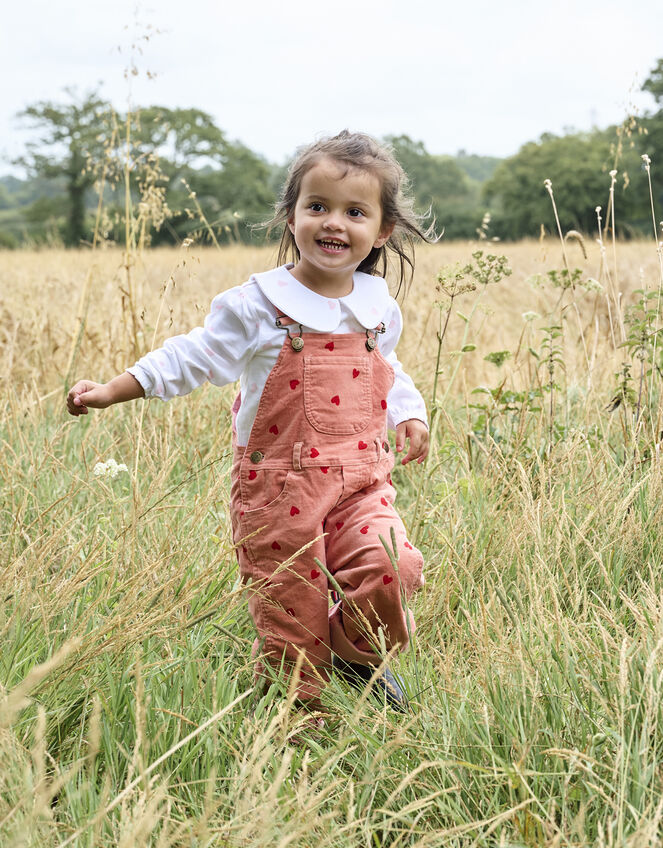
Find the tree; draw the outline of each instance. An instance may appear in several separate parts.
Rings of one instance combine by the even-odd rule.
[[[158,154],[163,169],[171,180],[176,179],[185,169],[222,159],[228,147],[223,131],[216,126],[212,117],[204,111],[192,108],[184,109],[174,109],[158,106],[149,106],[136,111],[132,122],[133,126],[132,135],[133,156],[136,160],[145,155]]]
[[[65,89],[71,103],[59,104],[48,101],[40,101],[22,111],[18,116],[31,122],[34,129],[41,131],[38,139],[28,142],[25,155],[16,160],[16,164],[24,166],[31,175],[52,179],[65,177],[68,199],[64,236],[65,244],[78,245],[88,234],[85,222],[85,195],[95,182],[96,176],[89,163],[101,161],[112,134],[111,105],[92,90],[80,96],[74,89]]]
[[[213,225],[221,228],[233,238],[250,239],[250,226],[270,217],[275,200],[275,194],[271,187],[271,172],[267,162],[240,143],[227,143],[223,156],[217,161],[221,168],[201,170],[190,174],[189,183]]]
[[[270,170],[266,162],[242,144],[228,141],[209,114],[201,110],[149,106],[136,111],[131,118],[130,134],[131,140],[130,160],[139,184],[144,183],[144,175],[152,171],[149,179],[157,179],[166,188],[165,200],[172,213],[165,229],[152,237],[152,244],[172,241],[173,237],[183,238],[201,226],[196,208],[192,220],[184,210],[199,206],[216,237],[245,240],[250,235],[246,225],[266,218],[274,201],[274,194],[270,187]],[[203,225],[204,234],[209,235],[207,227]],[[190,195],[190,191],[195,193],[195,203]]]
[[[407,135],[387,137],[393,147],[396,157],[411,181],[417,209],[423,213],[429,209],[439,231],[444,231],[446,237],[454,238],[473,237],[483,215],[478,207],[479,192],[478,187],[450,156],[438,156],[429,154],[423,143],[414,141]]]
[[[642,86],[642,90],[651,93],[657,105],[663,105],[663,59],[659,59]]]
[[[542,225],[552,232],[557,230],[550,199],[544,187],[544,180],[551,179],[562,228],[591,232],[597,230],[596,207],[601,206],[605,213],[611,179],[608,173],[615,163],[614,155],[615,128],[610,130],[557,136],[546,133],[539,141],[525,144],[516,155],[504,160],[484,187],[484,198],[490,203],[493,214],[492,226],[499,237],[514,239],[538,234]],[[626,149],[617,165],[620,175],[616,190],[617,225],[625,235],[634,228],[640,229],[646,219],[646,194],[643,183],[641,164],[635,151]],[[628,174],[628,180],[623,177],[625,170]]]
[[[638,138],[638,146],[642,153],[646,153],[652,161],[652,179],[655,203],[659,213],[663,205],[663,142],[663,59],[659,59],[642,86],[642,90],[651,94],[658,108],[656,112],[646,114],[640,123],[647,134]]]

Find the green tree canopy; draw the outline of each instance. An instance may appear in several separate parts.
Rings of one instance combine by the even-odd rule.
[[[67,244],[76,245],[88,235],[85,223],[85,193],[94,183],[96,176],[90,164],[101,160],[112,136],[111,105],[93,90],[80,96],[74,89],[66,89],[70,102],[61,104],[45,101],[37,102],[19,113],[19,117],[27,120],[38,133],[38,137],[26,144],[26,153],[15,162],[23,166],[30,174],[51,179],[65,177],[68,200],[64,237]]]
[[[435,220],[438,231],[444,231],[446,237],[451,238],[472,236],[481,219],[482,215],[477,206],[479,192],[477,184],[472,182],[465,172],[451,156],[430,155],[421,141],[413,141],[408,135],[388,136],[387,140],[393,147],[396,157],[408,176],[412,185],[416,207],[421,214],[430,211]]]
[[[638,145],[640,150],[648,155],[652,161],[652,167],[651,171],[654,197],[659,219],[663,210],[663,59],[659,59],[642,86],[643,90],[651,94],[658,108],[656,112],[648,112],[640,122],[646,134],[638,138]]]
[[[160,106],[149,106],[136,111],[133,121],[133,141],[134,157],[149,154],[157,154],[173,179],[184,170],[198,165],[221,161],[226,154],[228,145],[223,131],[216,126],[213,119],[208,113],[194,108],[172,109]]]
[[[663,106],[663,59],[659,59],[642,86],[642,90],[651,93],[657,104]]]
[[[128,117],[113,113],[110,104],[94,91],[81,95],[70,89],[66,91],[69,101],[63,104],[44,101],[29,106],[19,116],[29,121],[36,132],[17,164],[22,164],[33,179],[50,183],[56,196],[65,185],[68,198],[63,236],[66,244],[76,245],[89,236],[90,228],[86,222],[86,210],[96,202],[91,192],[103,165],[108,179],[105,200],[119,222],[124,214],[124,186],[117,186],[127,166],[131,182],[131,195],[134,206],[150,188],[152,204],[158,196],[169,217],[164,232],[152,234],[156,242],[183,238],[200,225],[198,205],[208,222],[222,236],[233,239],[250,237],[249,225],[269,216],[274,199],[270,166],[245,146],[228,141],[209,114],[194,108],[184,109],[150,106],[136,111]],[[52,222],[58,205],[42,200],[40,194],[23,213],[23,220],[31,229],[47,220]],[[196,195],[194,204],[185,182]],[[122,238],[120,227],[115,235]]]
[[[610,131],[579,133],[562,136],[546,134],[539,141],[525,144],[516,155],[502,161],[491,179],[484,185],[484,197],[491,204],[494,231],[501,237],[514,239],[538,234],[542,225],[549,231],[556,231],[556,226],[550,198],[544,187],[544,180],[551,179],[562,230],[575,229],[588,233],[595,232],[597,226],[596,207],[601,205],[605,218],[611,180],[609,173],[615,161],[614,147],[616,138],[614,129]],[[639,157],[636,151],[626,149],[617,165],[619,176],[615,199],[617,225],[627,234],[646,220],[647,200]]]
[[[185,168],[179,174],[179,179],[172,184],[169,202],[172,208],[182,209],[190,206],[189,199],[181,180],[185,180],[200,204],[210,225],[220,240],[251,240],[253,225],[270,217],[275,199],[271,169],[267,162],[241,143],[225,142],[223,151],[214,159],[216,167],[208,166],[201,169]],[[181,236],[200,225],[179,214],[172,223],[173,229]]]

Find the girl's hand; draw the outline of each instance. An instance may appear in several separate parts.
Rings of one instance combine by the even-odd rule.
[[[125,372],[104,385],[87,380],[80,380],[71,388],[67,396],[67,408],[70,414],[76,416],[88,413],[88,408],[105,408],[115,403],[144,397],[144,392],[140,384],[129,372]]]
[[[404,465],[411,461],[416,459],[418,463],[422,463],[428,454],[429,446],[429,434],[428,429],[424,423],[418,419],[410,419],[400,423],[396,426],[396,451],[400,453],[404,448],[406,439],[409,439],[409,448],[405,457],[401,460],[401,464]]]
[[[88,407],[95,408],[105,408],[114,403],[106,385],[97,383],[87,380],[81,380],[74,385],[70,390],[67,396],[67,408],[70,414],[76,416],[88,413]]]

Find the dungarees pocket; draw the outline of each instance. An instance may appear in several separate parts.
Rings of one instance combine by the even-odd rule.
[[[241,511],[247,515],[254,515],[278,504],[287,496],[292,474],[288,469],[273,469],[257,470],[250,468],[241,471]]]
[[[369,424],[372,412],[372,359],[368,356],[329,356],[309,355],[304,357],[304,405],[306,417],[313,428],[319,433],[335,435],[351,435],[363,432]],[[347,371],[342,380],[338,380],[339,371]]]

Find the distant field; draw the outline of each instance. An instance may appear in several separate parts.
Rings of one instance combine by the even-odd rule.
[[[134,362],[123,332],[122,290],[127,288],[121,250],[111,250],[96,253],[53,250],[4,252],[0,269],[0,326],[7,338],[2,350],[2,372],[16,386],[36,384],[44,393],[57,387],[65,372],[76,327],[79,298],[87,277],[91,274],[90,301],[76,369],[78,375],[92,369],[102,380]],[[413,286],[402,304],[406,324],[399,354],[406,367],[426,386],[437,346],[436,273],[441,267],[470,261],[472,249],[507,255],[514,274],[496,287],[489,286],[482,303],[480,330],[471,330],[477,353],[464,357],[463,370],[466,386],[493,379],[497,371],[481,357],[490,350],[515,348],[525,324],[523,313],[532,310],[542,316],[529,325],[535,329],[546,322],[560,293],[550,285],[538,289],[529,282],[533,276],[564,267],[559,242],[528,241],[513,244],[461,243],[419,248]],[[165,283],[171,280],[156,336],[157,344],[172,333],[183,332],[202,322],[214,294],[246,280],[251,273],[272,267],[276,256],[272,249],[228,248],[221,251],[198,247],[188,250],[157,249],[143,255],[132,270],[143,348],[149,349]],[[658,286],[658,260],[654,244],[635,242],[618,245],[614,284],[625,305],[632,302],[634,289]],[[620,359],[613,355],[605,296],[578,288],[576,296],[590,355],[596,344],[593,370],[601,380]],[[588,242],[589,259],[585,260],[577,244],[567,244],[569,266],[581,268],[586,277],[599,278],[601,259],[597,244]],[[574,316],[567,355],[572,374],[584,357],[577,344]],[[465,326],[455,315],[449,323],[447,351],[455,350]],[[457,299],[458,310],[464,312],[474,296],[468,294]],[[609,245],[606,257],[609,272],[614,270],[613,254]],[[610,292],[610,281],[600,279]]]
[[[565,244],[569,271],[580,268],[574,288],[561,292],[548,272],[565,268],[559,242],[484,243],[448,243],[420,249],[412,288],[402,303],[406,326],[398,352],[432,408],[432,452],[424,467],[396,469],[397,505],[426,558],[427,583],[414,602],[418,628],[413,649],[391,662],[404,678],[414,709],[405,720],[334,683],[325,694],[326,727],[312,728],[276,685],[265,695],[253,692],[252,628],[238,579],[229,526],[229,410],[234,388],[204,388],[183,400],[125,405],[74,420],[64,413],[64,385],[80,378],[107,380],[160,340],[202,322],[213,295],[274,264],[273,250],[248,248],[155,250],[133,259],[128,273],[120,250],[3,252],[0,264],[0,542],[0,844],[10,846],[191,846],[357,848],[387,846],[642,846],[660,844],[663,812],[663,490],[660,461],[661,417],[660,259],[653,243],[623,243],[602,253],[595,242]],[[476,250],[507,256],[512,275],[456,297],[451,308],[442,290]],[[95,464],[112,459],[128,467],[114,476],[94,473]],[[631,313],[640,289],[649,292],[648,314]],[[477,282],[470,270],[458,284]]]

